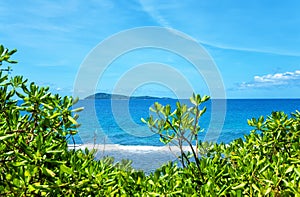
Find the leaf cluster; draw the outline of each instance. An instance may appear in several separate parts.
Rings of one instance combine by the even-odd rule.
[[[165,144],[170,144],[176,146],[180,149],[180,155],[176,156],[180,159],[180,161],[183,167],[187,166],[190,162],[191,157],[195,160],[198,167],[199,167],[198,158],[199,158],[199,154],[198,150],[199,142],[198,138],[199,132],[203,131],[199,124],[200,118],[206,111],[206,107],[201,108],[201,105],[210,99],[209,95],[201,97],[200,95],[192,94],[194,95],[190,98],[191,106],[189,108],[186,104],[182,104],[179,102],[176,103],[176,108],[173,112],[170,105],[163,106],[157,102],[155,103],[153,108],[149,109],[154,112],[157,118],[152,115],[146,120],[142,118],[142,122],[148,125],[152,132],[160,135],[160,140]],[[189,146],[191,152],[184,151],[184,146]]]

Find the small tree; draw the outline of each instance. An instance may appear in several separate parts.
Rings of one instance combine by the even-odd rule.
[[[182,104],[179,102],[176,103],[176,108],[172,113],[170,105],[164,106],[158,103],[159,102],[154,103],[154,107],[149,109],[157,115],[157,118],[154,118],[152,114],[147,120],[143,119],[141,120],[147,124],[151,131],[159,135],[160,135],[160,140],[165,144],[170,144],[174,145],[178,147],[180,151],[180,155],[178,157],[183,167],[188,166],[191,162],[191,157],[195,162],[200,173],[201,171],[199,161],[199,153],[198,149],[200,145],[198,137],[200,131],[202,131],[199,123],[200,117],[206,112],[206,106],[201,109],[201,105],[210,99],[209,95],[201,97],[199,94],[193,94],[190,100],[192,107],[188,107],[186,104]],[[185,150],[184,145],[188,145],[190,152]]]

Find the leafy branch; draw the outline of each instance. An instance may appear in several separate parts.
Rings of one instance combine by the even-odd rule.
[[[199,160],[199,141],[198,136],[201,131],[199,124],[200,117],[206,112],[206,106],[201,109],[201,105],[210,99],[209,95],[201,97],[199,94],[194,94],[190,99],[191,105],[189,108],[186,104],[182,104],[179,102],[176,103],[176,109],[171,113],[171,106],[169,105],[164,106],[158,103],[159,102],[154,103],[154,107],[149,109],[156,114],[157,118],[154,118],[152,114],[147,120],[142,118],[142,121],[147,124],[151,131],[159,135],[161,141],[165,144],[172,144],[177,146],[180,150],[180,154],[178,157],[183,167],[188,167],[193,159],[196,163],[196,165],[200,176],[203,180],[203,174],[202,176]],[[192,153],[184,151],[184,147],[187,144]]]

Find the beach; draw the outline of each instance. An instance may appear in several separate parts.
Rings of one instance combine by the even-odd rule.
[[[124,159],[128,159],[132,161],[132,167],[137,170],[142,170],[146,172],[152,172],[163,164],[172,161],[178,161],[175,155],[179,155],[180,151],[178,147],[172,146],[129,146],[125,145],[105,144],[107,145],[99,144],[79,144],[74,146],[70,144],[69,147],[70,150],[75,149],[76,150],[80,149],[83,150],[87,148],[90,150],[96,149],[95,158],[100,159],[106,156],[114,157],[116,163]],[[188,146],[184,146],[184,151],[190,150]]]

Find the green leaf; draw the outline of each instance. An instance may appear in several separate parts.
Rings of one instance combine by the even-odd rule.
[[[6,61],[12,64],[14,64],[18,63],[18,61],[12,60],[8,60]]]
[[[265,190],[264,194],[266,197],[272,190],[271,186],[270,188],[269,186],[266,191]]]
[[[52,177],[54,177],[56,174],[51,170],[45,167],[42,168],[43,173]]]
[[[13,162],[13,165],[17,167],[19,166],[23,166],[26,165],[27,161],[25,160],[18,162]]]
[[[73,170],[70,168],[64,165],[60,165],[60,169],[61,171],[71,175],[73,174]]]
[[[245,182],[242,183],[236,186],[232,187],[233,190],[235,190],[239,189],[244,188],[247,183]]]
[[[31,176],[31,175],[30,171],[26,170],[25,171],[24,175],[27,177]]]
[[[51,110],[53,109],[53,107],[45,103],[41,103],[42,105]]]
[[[16,93],[19,98],[24,99],[25,97],[25,96],[17,91]]]
[[[11,134],[8,134],[4,136],[0,136],[0,141],[2,141],[7,140],[7,139],[15,136],[15,133]]]
[[[72,112],[79,112],[84,110],[84,107],[80,107],[80,108],[73,109]]]
[[[202,103],[208,101],[210,98],[210,96],[204,95],[204,97],[202,97],[201,101]]]
[[[294,165],[290,165],[292,166],[289,166],[287,170],[285,171],[285,175],[286,174],[293,171],[294,167]]]
[[[70,116],[68,116],[68,120],[71,122],[73,122],[71,123],[77,125],[78,124],[76,120],[74,118]]]
[[[54,113],[51,117],[50,115],[50,119],[53,119],[62,114],[58,112]]]
[[[150,179],[148,182],[150,185],[155,185],[153,181],[153,180]]]
[[[294,168],[294,170],[299,177],[300,177],[300,168],[296,169],[298,168]]]
[[[0,83],[1,83],[8,79],[7,75],[6,75],[2,77],[0,75],[1,79],[0,77]]]
[[[17,49],[14,49],[8,52],[6,53],[11,56],[12,55],[16,52],[17,52]]]
[[[252,182],[252,187],[257,191],[259,192],[260,191],[257,185],[253,183]]]
[[[171,108],[170,105],[166,105],[165,110],[165,114],[167,117],[170,113]]]
[[[146,124],[147,124],[147,121],[143,118],[141,118],[141,121]]]
[[[29,184],[28,187],[28,192],[32,192],[36,190],[36,188],[32,185]]]
[[[190,101],[193,105],[197,105],[196,97],[194,93],[193,94],[191,98],[190,96]],[[177,107],[178,107],[178,106],[177,105]]]
[[[267,165],[262,168],[259,172],[259,174],[263,172],[264,170],[270,166],[269,162]]]
[[[0,56],[2,56],[4,51],[4,46],[2,45],[0,45]]]

